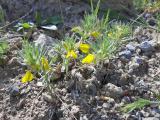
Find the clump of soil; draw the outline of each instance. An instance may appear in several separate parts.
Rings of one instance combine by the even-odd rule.
[[[0,66],[0,119],[3,120],[109,120],[113,119],[120,120],[128,119],[126,120],[153,119],[158,120],[160,117],[160,110],[157,104],[144,107],[143,109],[136,109],[129,113],[124,113],[119,109],[126,104],[131,103],[138,98],[143,98],[156,101],[157,99],[155,94],[159,94],[160,90],[160,85],[159,81],[160,77],[160,34],[155,30],[145,28],[137,27],[133,35],[133,40],[126,42],[119,50],[115,56],[110,59],[105,61],[102,66],[96,66],[89,65],[79,69],[75,69],[71,70],[70,76],[63,79],[55,81],[51,84],[54,89],[48,91],[48,89],[42,85],[42,81],[36,80],[26,84],[22,84],[20,81],[26,66],[18,62],[16,57],[18,49],[21,45],[22,37],[17,35],[9,33],[3,37],[9,41],[11,48],[8,53],[8,58],[5,62],[5,64]],[[41,38],[45,41],[45,39],[54,39],[44,34],[36,32],[38,37],[33,37],[34,41]],[[74,12],[70,14],[74,16]],[[67,9],[71,10],[72,7]]]

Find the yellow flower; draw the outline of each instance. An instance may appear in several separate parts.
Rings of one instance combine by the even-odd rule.
[[[80,50],[84,53],[88,53],[90,48],[90,45],[88,44],[80,44],[79,49],[80,47]]]
[[[108,35],[108,37],[112,37],[113,33],[112,35],[112,32],[109,32]]]
[[[92,54],[88,54],[82,61],[83,64],[89,64],[93,62],[95,58],[96,57]]]
[[[42,65],[45,71],[48,71],[50,68],[48,61],[45,57],[42,57],[41,60]]]
[[[66,58],[72,58],[76,59],[77,57],[77,53],[76,53],[72,50],[68,52],[66,56]]]
[[[90,35],[95,38],[99,37],[100,35],[100,33],[96,31],[93,31],[93,33],[92,31]]]
[[[34,78],[32,73],[30,72],[32,71],[27,71],[25,75],[22,77],[21,82],[24,83],[34,80],[32,79]]]

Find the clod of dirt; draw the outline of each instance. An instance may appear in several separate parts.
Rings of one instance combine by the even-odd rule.
[[[146,62],[146,58],[144,57],[145,58],[141,58],[137,56],[133,59],[133,60],[129,62],[128,66],[129,70],[128,73],[131,74],[136,74],[137,76],[146,74],[148,71],[148,63]]]
[[[14,85],[10,87],[9,90],[10,96],[12,96],[12,97],[20,95],[20,90],[18,86]]]
[[[127,49],[132,52],[135,52],[135,48],[136,50],[135,46],[134,46],[131,44],[127,44],[126,46],[126,50]]]
[[[147,20],[148,24],[151,26],[155,26],[156,24],[156,20],[152,18],[151,18]]]
[[[81,107],[73,105],[71,108],[71,113],[76,116],[79,116],[80,108]]]
[[[86,85],[86,89],[88,94],[91,95],[95,96],[97,92],[97,89],[95,85],[91,83],[90,83]]]
[[[92,77],[96,72],[96,70],[94,66],[91,66],[87,65],[83,67],[80,71],[80,72],[85,79],[88,79]]]
[[[44,34],[40,34],[36,40],[34,40],[35,44],[35,45],[39,46],[37,45],[44,46],[49,46],[53,45],[56,41],[55,39]]]
[[[123,95],[123,89],[121,87],[117,87],[116,85],[109,83],[105,85],[104,88],[106,92],[106,95],[113,98],[117,98]]]
[[[46,102],[53,103],[55,102],[55,100],[52,96],[47,93],[44,93],[42,94],[43,98]]]
[[[139,46],[139,47],[142,51],[143,52],[145,53],[152,52],[154,49],[152,45],[149,41],[146,41],[142,42]]]
[[[132,56],[132,55],[131,51],[127,50],[123,50],[125,51],[120,52],[119,55],[121,59],[130,60]]]

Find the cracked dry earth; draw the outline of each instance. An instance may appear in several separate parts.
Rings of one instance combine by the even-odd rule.
[[[153,30],[138,27],[134,33],[134,39],[124,44],[113,58],[105,61],[101,67],[86,66],[79,70],[75,69],[71,70],[71,77],[66,77],[65,79],[56,81],[52,84],[54,88],[51,95],[40,83],[39,85],[40,81],[36,80],[28,84],[21,84],[20,79],[24,71],[23,67],[19,64],[13,59],[16,54],[16,49],[12,48],[14,49],[8,54],[8,61],[6,62],[6,66],[0,66],[0,120],[160,120],[160,109],[157,104],[144,107],[143,109],[137,109],[129,113],[124,113],[119,110],[125,104],[134,102],[138,98],[142,98],[157,101],[155,94],[159,94],[160,90],[160,34]],[[9,38],[13,43],[14,39],[16,42],[21,40],[21,38],[17,39],[13,38]]]

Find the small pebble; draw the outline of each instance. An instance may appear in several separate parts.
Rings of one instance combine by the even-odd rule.
[[[125,96],[122,98],[122,102],[126,104],[130,103],[131,101],[129,97],[127,96]]]
[[[125,50],[119,53],[120,58],[121,57],[124,57],[126,59],[131,59],[132,55],[131,51],[127,50]]]
[[[148,22],[150,26],[155,26],[156,25],[156,21],[153,19],[149,19]]]
[[[106,91],[107,92],[108,92],[109,97],[115,98],[119,97],[123,95],[123,89],[121,87],[117,87],[117,86],[111,83],[108,83],[108,84],[104,86]]]
[[[11,96],[16,96],[20,95],[20,91],[18,86],[15,85],[11,86],[11,88],[9,90]]]
[[[44,100],[47,102],[52,103],[55,101],[52,97],[52,96],[46,93],[43,93],[42,95]]]
[[[42,82],[37,82],[37,86],[39,87],[43,87],[44,86]]]
[[[77,106],[73,105],[71,108],[71,113],[75,115],[77,115],[78,114],[80,110],[79,106]]]
[[[143,16],[147,19],[148,18],[151,18],[152,15],[150,13],[147,13]]]
[[[113,106],[109,103],[103,103],[102,107],[106,109],[109,109]]]
[[[129,44],[126,45],[127,50],[132,51],[130,52],[134,52],[135,51],[135,47],[133,45]]]
[[[149,41],[145,41],[141,43],[140,46],[139,46],[143,53],[144,52],[149,52],[153,50],[153,47]]]
[[[95,96],[97,94],[97,90],[96,86],[92,83],[88,83],[90,84],[86,85],[86,87],[88,94]]]
[[[135,58],[134,57],[135,63],[139,64],[139,65],[143,63],[143,59],[137,56]]]
[[[159,120],[159,118],[153,117],[149,117],[145,118],[142,118],[142,120]]]

